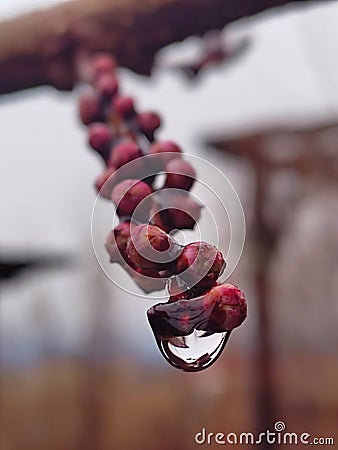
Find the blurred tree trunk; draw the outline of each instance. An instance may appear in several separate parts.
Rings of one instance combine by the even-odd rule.
[[[109,50],[115,54],[120,65],[127,67],[139,73],[149,74],[155,53],[164,46],[173,42],[180,41],[191,35],[200,35],[211,29],[218,29],[230,22],[275,7],[290,3],[290,0],[239,0],[233,1],[211,0],[79,0],[66,2],[51,8],[31,13],[0,23],[0,94],[16,91],[42,85],[51,85],[59,89],[66,90],[72,89],[78,78],[77,67],[79,55],[88,54],[100,50]],[[305,3],[301,0],[295,3]]]

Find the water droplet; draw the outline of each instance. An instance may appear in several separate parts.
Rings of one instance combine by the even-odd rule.
[[[164,358],[173,366],[184,371],[195,372],[203,370],[212,365],[218,358],[221,354],[229,338],[231,331],[213,332],[210,328],[210,319],[213,309],[204,307],[203,296],[199,298],[178,300],[172,303],[164,303],[158,304],[150,308],[147,313],[149,322],[159,349]]]
[[[184,371],[191,372],[195,372],[203,370],[212,365],[218,358],[221,354],[226,344],[231,332],[230,331],[222,333],[207,333],[202,331],[194,330],[190,335],[186,336],[169,338],[164,339],[155,335],[158,346],[164,358],[173,366]]]

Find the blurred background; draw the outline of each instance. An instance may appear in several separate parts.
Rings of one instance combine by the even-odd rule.
[[[93,255],[90,230],[91,214],[95,199],[94,180],[100,172],[100,161],[89,151],[84,130],[78,121],[76,105],[77,89],[70,93],[44,86],[0,96],[0,200],[1,208],[0,231],[0,450],[104,450],[108,449],[189,450],[198,447],[193,438],[203,427],[213,433],[263,432],[281,419],[289,432],[308,433],[314,437],[335,436],[337,446],[338,400],[338,266],[338,68],[337,1],[316,1],[298,5],[292,4],[228,24],[221,33],[221,41],[231,49],[246,41],[246,51],[204,69],[192,80],[180,65],[199,53],[201,38],[191,38],[162,50],[156,59],[150,79],[123,68],[118,70],[123,91],[137,98],[139,108],[160,111],[165,123],[158,136],[179,142],[187,153],[203,157],[221,169],[233,184],[243,205],[247,227],[246,243],[240,262],[229,280],[243,289],[248,299],[249,318],[232,336],[222,357],[209,370],[194,374],[178,372],[161,358],[144,313],[154,301],[126,294],[108,281]],[[1,0],[0,20],[56,2],[49,1]],[[200,232],[208,234],[208,220],[202,215]],[[224,235],[219,247],[226,250],[228,243]],[[227,195],[219,185],[219,196]]]

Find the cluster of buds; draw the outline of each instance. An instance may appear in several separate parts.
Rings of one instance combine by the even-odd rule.
[[[242,323],[246,316],[246,305],[243,293],[237,287],[227,284],[218,284],[218,279],[225,267],[224,257],[217,248],[205,242],[194,242],[182,247],[173,237],[175,231],[181,229],[193,229],[200,216],[201,206],[192,195],[190,191],[196,179],[196,172],[190,162],[186,161],[179,145],[174,142],[157,140],[156,132],[161,125],[161,117],[153,112],[138,112],[133,99],[121,94],[116,73],[116,62],[110,54],[102,53],[92,58],[87,79],[89,83],[88,91],[82,94],[79,100],[80,119],[88,128],[88,141],[91,148],[102,158],[104,169],[96,181],[95,186],[100,196],[113,202],[120,222],[109,234],[105,244],[111,263],[121,264],[141,289],[147,293],[168,287],[170,297],[168,302],[154,306],[148,312],[149,322],[159,335],[167,336],[185,335],[195,329],[211,332],[228,331]],[[162,185],[158,187],[158,179],[162,180]],[[196,315],[197,309],[202,313]]]

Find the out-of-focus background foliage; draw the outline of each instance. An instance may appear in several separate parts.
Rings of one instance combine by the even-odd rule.
[[[246,291],[250,317],[233,335],[223,357],[211,368],[195,375],[175,371],[162,360],[146,322],[145,311],[152,301],[133,297],[117,289],[106,279],[95,259],[91,245],[90,220],[95,194],[92,184],[101,166],[87,147],[84,131],[77,121],[76,93],[61,93],[46,87],[0,97],[1,146],[0,151],[0,244],[1,264],[37,262],[34,266],[0,282],[0,292],[0,446],[1,450],[144,450],[188,450],[198,447],[193,436],[204,427],[211,432],[235,433],[266,431],[259,427],[282,419],[290,432],[307,432],[314,436],[335,436],[337,446],[338,400],[338,271],[338,201],[337,178],[338,140],[338,3],[317,1],[306,8],[288,7],[229,25],[224,32],[228,40],[250,37],[251,46],[239,60],[205,70],[195,82],[190,82],[181,73],[155,68],[151,79],[120,69],[123,90],[137,97],[140,108],[160,110],[166,122],[159,136],[177,140],[188,153],[199,155],[216,164],[228,176],[241,198],[247,221],[247,240],[242,259],[230,280]],[[1,0],[0,18],[50,2]],[[193,52],[199,42],[191,39],[168,53]],[[209,226],[202,217],[201,228]]]

